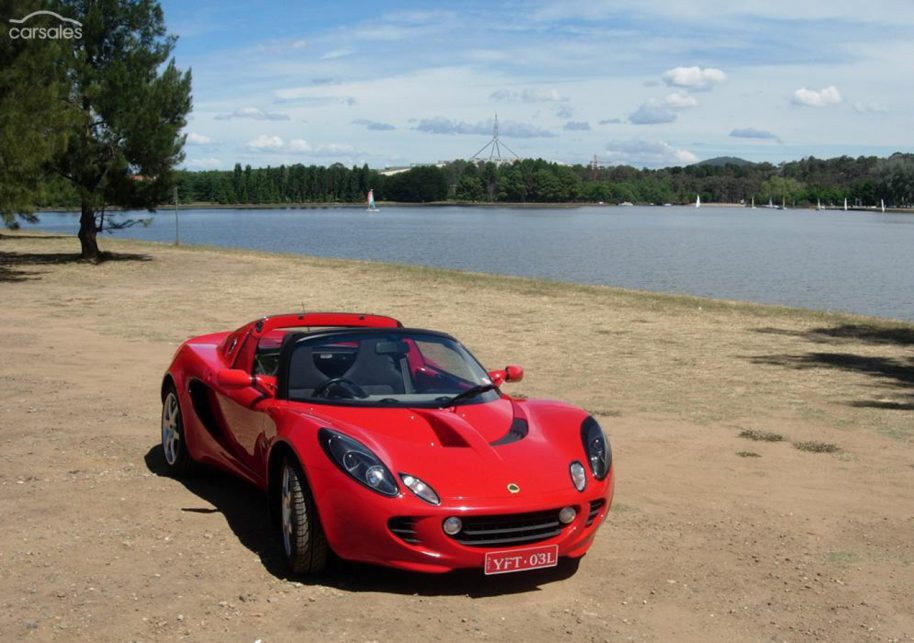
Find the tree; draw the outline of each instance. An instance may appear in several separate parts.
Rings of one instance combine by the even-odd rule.
[[[75,185],[79,193],[81,209],[79,237],[83,259],[94,261],[99,259],[97,233],[105,226],[104,207],[109,204],[130,208],[152,208],[169,199],[175,165],[183,159],[184,136],[180,134],[191,106],[191,72],[179,72],[170,56],[176,39],[166,33],[162,8],[153,0],[63,0],[60,7],[61,13],[82,22],[82,38],[73,41],[73,49],[68,58],[69,108],[72,121],[67,149],[56,161],[56,170]]]
[[[0,28],[0,212],[4,224],[11,228],[18,228],[18,218],[31,222],[37,221],[33,213],[40,196],[45,167],[53,157],[62,151],[67,139],[67,114],[62,100],[66,95],[61,57],[61,51],[67,41],[37,40],[10,37],[8,17],[24,17],[34,9],[32,3],[16,1],[5,4],[4,19]]]

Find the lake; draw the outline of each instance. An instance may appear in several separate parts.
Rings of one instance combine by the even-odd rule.
[[[675,293],[848,312],[914,321],[914,215],[890,213],[702,207],[594,207],[533,209],[449,207],[384,207],[375,214],[358,208],[237,210],[184,210],[179,213],[181,244],[201,244],[420,265]],[[175,213],[162,209],[147,228],[136,226],[114,234],[130,238],[174,242]],[[37,229],[75,234],[78,228],[77,214],[43,213]],[[104,250],[105,234],[99,241]]]

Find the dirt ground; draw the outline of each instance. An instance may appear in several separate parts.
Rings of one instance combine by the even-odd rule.
[[[75,261],[76,239],[7,233],[0,243],[0,639],[117,641],[462,640],[914,640],[914,326],[767,307],[366,263],[163,246],[102,239],[115,258],[97,267]],[[616,502],[587,557],[554,570],[490,578],[471,572],[429,577],[340,562],[319,580],[286,576],[261,494],[219,473],[184,481],[163,477],[159,435],[160,379],[179,341],[202,332],[234,328],[263,314],[299,310],[352,310],[390,314],[409,324],[455,333],[489,367],[523,363],[527,377],[508,392],[567,399],[595,412],[613,442],[617,479]],[[784,440],[772,442],[740,438],[742,431],[775,432]],[[800,450],[803,441],[836,445],[833,453]]]

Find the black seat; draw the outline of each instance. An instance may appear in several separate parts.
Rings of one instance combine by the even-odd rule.
[[[330,378],[315,365],[313,348],[308,344],[295,345],[297,341],[306,335],[302,333],[289,333],[284,339],[280,350],[281,360],[283,355],[292,354],[288,357],[287,386],[287,395],[291,398],[309,397],[315,389]]]
[[[401,371],[401,364],[391,355],[378,353],[378,345],[383,342],[388,343],[382,338],[370,338],[361,341],[353,364],[346,372],[343,377],[356,383],[367,393],[371,395],[400,394],[405,393],[404,375]]]

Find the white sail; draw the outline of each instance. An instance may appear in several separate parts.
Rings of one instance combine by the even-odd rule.
[[[701,207],[700,196],[701,195],[697,195],[695,206],[697,208]]]
[[[845,198],[844,201],[844,208],[843,208],[846,212],[848,209],[847,198]]]
[[[885,210],[884,199],[880,199],[881,210],[884,214]]]

